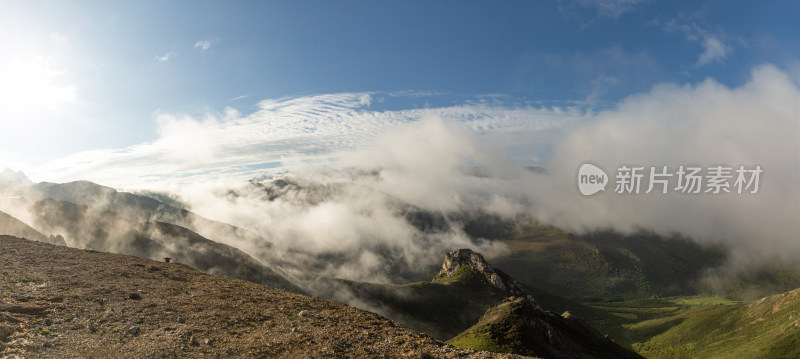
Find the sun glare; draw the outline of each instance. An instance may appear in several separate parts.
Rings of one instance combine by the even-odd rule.
[[[55,111],[62,109],[63,105],[76,102],[77,96],[77,91],[74,85],[66,83],[65,78],[67,73],[59,69],[55,59],[45,56],[36,56],[25,61],[14,61],[4,69],[0,71],[0,111],[17,116],[44,110]]]

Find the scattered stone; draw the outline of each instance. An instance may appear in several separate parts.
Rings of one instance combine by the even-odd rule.
[[[136,326],[131,326],[127,331],[128,334],[133,335],[135,336],[139,334],[140,331],[138,327]]]
[[[179,315],[178,318],[178,322],[181,323],[185,323],[186,321],[184,317]]]
[[[306,318],[310,318],[314,316],[307,310],[301,310],[298,314],[298,316]]]
[[[140,300],[143,298],[137,293],[130,293],[128,297],[129,299],[134,300]]]
[[[203,343],[206,345],[211,345],[212,342],[211,339],[206,338]]]

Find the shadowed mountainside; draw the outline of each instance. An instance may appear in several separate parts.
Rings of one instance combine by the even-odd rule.
[[[125,192],[120,192],[112,188],[100,185],[87,181],[76,181],[61,184],[43,182],[32,186],[22,193],[27,197],[41,199],[49,198],[88,206],[101,210],[111,211],[127,219],[140,222],[155,221],[169,223],[190,229],[212,240],[218,237],[235,238],[257,243],[261,246],[268,247],[269,242],[253,233],[237,227],[205,218],[182,207],[166,203],[148,196]]]
[[[19,220],[11,216],[4,212],[0,211],[0,234],[9,235],[52,244],[67,246],[63,238],[64,237],[51,235],[50,237],[46,236]]]
[[[431,282],[422,282],[403,285],[393,285],[340,281],[338,286],[318,284],[314,293],[323,297],[342,301],[347,299],[342,296],[354,296],[364,308],[379,312],[404,324],[413,329],[427,333],[439,339],[449,339],[475,325],[488,309],[502,303],[505,298],[521,297],[533,307],[541,323],[559,329],[558,340],[547,341],[545,332],[536,332],[544,337],[537,339],[540,344],[556,346],[550,350],[536,352],[513,349],[512,351],[554,358],[569,358],[576,353],[589,353],[587,357],[639,357],[635,354],[607,339],[583,321],[566,320],[554,313],[543,309],[537,298],[531,295],[527,288],[506,274],[487,263],[481,255],[468,249],[462,249],[448,253],[443,263],[441,270]],[[559,301],[556,296],[545,296],[548,303]],[[599,343],[604,344],[597,349],[590,348]],[[493,350],[498,348],[488,347],[486,349]]]
[[[25,218],[30,217],[32,226],[42,232],[49,233],[58,233],[64,236],[68,244],[73,247],[132,255],[157,260],[167,257],[209,273],[242,279],[269,285],[278,288],[300,292],[301,291],[273,269],[261,263],[240,250],[230,246],[215,242],[185,228],[172,224],[160,222],[137,222],[126,219],[109,210],[103,210],[53,199],[33,200],[22,198],[0,200],[0,208]]]

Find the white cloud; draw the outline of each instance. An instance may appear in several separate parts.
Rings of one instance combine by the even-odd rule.
[[[384,280],[390,265],[405,262],[410,269],[437,262],[444,247],[475,246],[487,251],[486,243],[473,242],[456,232],[423,236],[397,216],[396,203],[449,212],[477,208],[503,216],[532,215],[542,222],[577,231],[611,228],[628,232],[642,227],[664,234],[679,232],[704,241],[724,242],[736,250],[774,256],[800,254],[798,203],[800,199],[800,127],[797,104],[800,93],[796,80],[771,65],[755,68],[750,81],[738,87],[729,87],[711,80],[688,85],[658,84],[647,92],[631,96],[613,108],[594,114],[571,108],[536,108],[477,103],[459,106],[389,111],[365,110],[362,93],[333,94],[262,101],[257,112],[246,116],[231,110],[198,118],[172,114],[155,114],[161,130],[159,140],[123,149],[83,152],[52,163],[32,177],[54,180],[86,179],[118,187],[156,187],[166,185],[182,194],[201,215],[248,228],[275,244],[266,251],[262,243],[230,243],[261,259],[293,252],[291,262],[300,265],[320,265],[319,254],[341,254],[347,260],[314,270],[331,275],[360,280]],[[761,165],[765,172],[758,195],[703,195],[659,194],[625,196],[607,192],[591,198],[581,197],[576,188],[576,169],[587,160],[597,164],[611,173],[620,165]],[[295,164],[313,160],[320,162],[290,167],[304,177],[322,184],[356,184],[312,207],[287,200],[265,201],[261,190],[228,197],[230,180],[243,181],[261,172],[257,166],[272,162]],[[540,176],[524,170],[508,155],[520,146],[543,146],[549,149],[548,175]],[[338,167],[355,168],[352,172],[329,170],[330,157],[336,157]],[[471,176],[464,166],[478,166],[490,176]],[[352,176],[378,168],[380,176]]]
[[[542,204],[536,211],[544,221],[574,229],[611,227],[624,230],[646,228],[666,234],[675,231],[703,240],[727,242],[737,248],[778,255],[784,253],[800,253],[800,243],[795,240],[800,229],[798,219],[800,149],[797,144],[800,137],[797,103],[800,93],[797,83],[785,73],[772,66],[762,66],[753,70],[752,79],[741,87],[729,88],[710,79],[696,85],[679,86],[671,84],[656,85],[651,91],[628,98],[614,109],[603,112],[558,139],[550,172],[552,181],[543,182],[535,192]],[[752,166],[761,165],[764,170],[760,193],[753,195],[685,195],[681,194],[625,196],[607,193],[591,198],[582,198],[576,195],[574,175],[577,167],[586,160],[605,167],[613,177],[619,165],[669,166],[688,165],[710,166],[719,164]]]
[[[194,45],[195,48],[199,48],[204,51],[209,49],[211,47],[212,43],[210,40],[200,40],[202,41],[197,41]]]
[[[718,37],[714,35],[708,35],[703,38],[702,44],[705,50],[701,53],[697,65],[704,65],[713,62],[720,62],[731,52],[731,48],[727,45]]]
[[[372,100],[371,95],[367,93],[368,94],[363,94],[360,99],[360,104],[364,106],[369,107],[371,104]]]
[[[171,51],[160,55],[153,56],[155,57],[153,58],[159,61],[164,62],[168,61],[172,58],[178,55],[176,54],[178,53]]]
[[[578,232],[612,228],[624,232],[646,229],[667,235],[678,232],[701,241],[724,243],[736,253],[747,253],[752,258],[796,257],[800,250],[797,235],[800,230],[800,186],[800,127],[797,104],[800,92],[794,79],[771,65],[754,69],[750,82],[731,88],[711,80],[689,85],[661,84],[644,93],[631,96],[613,108],[579,120],[564,123],[565,116],[559,116],[559,127],[535,125],[526,129],[526,121],[539,121],[558,112],[527,109],[518,113],[507,109],[472,107],[437,108],[431,111],[394,113],[385,118],[381,113],[358,111],[360,94],[327,95],[316,98],[286,99],[262,104],[278,124],[289,125],[282,130],[299,135],[304,125],[315,127],[310,138],[325,142],[328,129],[370,139],[337,153],[339,160],[334,168],[318,164],[291,167],[303,187],[317,183],[310,191],[295,191],[274,201],[264,200],[264,189],[240,190],[241,196],[230,196],[225,183],[215,190],[181,186],[174,187],[200,214],[253,230],[274,244],[267,250],[255,243],[231,243],[267,262],[286,256],[288,265],[349,279],[384,281],[395,267],[426,268],[440,260],[436,255],[448,247],[475,246],[488,251],[483,242],[472,241],[457,231],[434,235],[421,234],[404,221],[401,209],[404,205],[447,213],[471,213],[478,210],[512,218],[531,216],[541,222]],[[764,171],[758,194],[703,195],[681,194],[615,195],[613,178],[608,191],[589,198],[581,196],[576,185],[577,168],[588,160],[614,175],[619,165],[761,165]],[[548,144],[553,152],[546,175],[537,175],[524,169],[508,155],[516,144]],[[339,124],[329,128],[328,121],[375,126],[373,131],[349,131]],[[389,128],[379,124],[398,114],[399,122]],[[319,258],[345,258],[339,263],[322,262]],[[470,166],[478,166],[483,176],[473,176]],[[323,109],[328,106],[342,106],[331,112]],[[523,129],[522,139],[511,136]],[[382,122],[374,123],[367,118],[379,118]],[[269,129],[281,132],[280,125]]]
[[[681,21],[673,19],[667,22],[663,25],[663,29],[668,32],[678,32],[683,34],[688,41],[699,43],[704,50],[699,56],[695,66],[702,66],[713,62],[720,63],[734,50],[728,42],[727,37],[722,30],[713,31],[702,27],[693,21]]]

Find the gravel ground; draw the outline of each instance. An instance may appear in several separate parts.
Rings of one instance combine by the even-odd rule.
[[[236,357],[341,358],[521,358],[514,355],[497,354],[456,348],[405,328],[379,315],[317,298],[300,295],[249,282],[209,275],[180,264],[158,262],[136,257],[67,248],[0,235],[0,358],[219,358]]]

